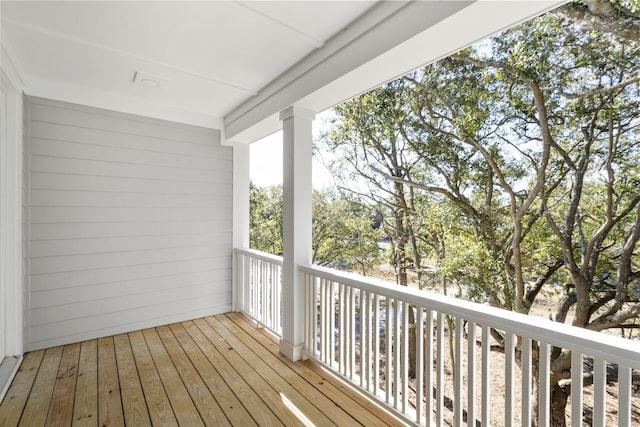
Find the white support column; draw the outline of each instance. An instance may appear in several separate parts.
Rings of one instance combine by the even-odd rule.
[[[304,276],[298,270],[298,266],[310,264],[312,260],[312,124],[315,112],[295,107],[290,107],[280,113],[280,118],[283,122],[283,165],[284,169],[283,180],[283,257],[282,286],[283,321],[283,335],[280,345],[280,352],[293,361],[300,360],[302,356],[304,320]]]
[[[233,248],[249,248],[249,229],[250,221],[249,217],[250,181],[249,167],[250,163],[250,149],[249,144],[237,143],[233,143],[233,150]],[[238,309],[238,305],[239,285],[238,281],[241,272],[238,271],[238,263],[237,256],[234,250],[232,264],[232,278],[233,284],[232,295],[232,307],[234,311]]]

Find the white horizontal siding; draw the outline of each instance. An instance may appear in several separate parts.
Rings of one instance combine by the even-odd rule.
[[[27,225],[28,339],[31,350],[227,311],[231,308],[232,200],[232,150],[220,145],[219,132],[211,130],[30,97],[28,107],[27,198]]]

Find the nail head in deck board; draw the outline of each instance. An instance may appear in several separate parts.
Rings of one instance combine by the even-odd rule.
[[[153,425],[168,426],[178,426],[177,422],[170,403],[144,337],[141,331],[137,331],[128,334],[131,344],[141,384],[143,389],[150,418]]]
[[[283,424],[294,426],[301,426],[305,424],[299,420],[284,403],[279,390],[275,390],[272,385],[265,381],[260,375],[256,375],[255,367],[255,363],[249,364],[234,351],[229,351],[229,346],[211,327],[207,322],[202,319],[193,321],[226,360],[236,371],[257,393],[264,402],[278,417]]]
[[[125,421],[127,425],[139,427],[147,426],[151,426],[151,423],[142,388],[128,335],[122,334],[114,337],[114,341],[121,393]]]
[[[232,335],[249,348],[258,358],[266,363],[281,375],[281,377],[297,390],[301,391],[304,396],[336,425],[353,425],[359,422],[349,413],[344,410],[333,401],[328,398],[303,378],[285,362],[266,349],[251,336],[240,332],[242,331],[235,323],[225,316],[218,316],[215,320],[220,322]]]
[[[186,331],[182,325],[178,324],[174,324],[169,327],[182,347],[200,376],[221,408],[232,425],[253,426],[257,425],[253,420],[238,398],[234,394],[221,376],[212,365]]]
[[[231,426],[229,421],[195,368],[187,356],[171,330],[168,326],[157,327],[156,330],[184,384],[205,425],[210,426]]]
[[[254,388],[244,380],[232,366],[194,323],[190,322],[183,322],[181,326],[184,327],[185,331],[195,343],[218,373],[223,379],[225,383],[243,405],[244,409],[251,414],[253,420],[259,421],[261,426],[278,426],[282,424],[276,413],[277,409],[267,406],[259,396]]]
[[[114,346],[112,337],[98,339],[98,395],[99,423],[101,427],[110,426],[120,426],[124,425],[124,420],[117,369]]]
[[[0,405],[0,426],[4,426],[8,427],[17,425],[22,414],[33,385],[46,350],[39,350],[25,354],[20,367],[8,391]]]
[[[19,425],[24,426],[37,426],[44,425],[45,423],[53,393],[55,382],[63,351],[63,347],[55,347],[46,350],[44,357],[34,383],[31,394],[30,394],[21,419]]]
[[[80,353],[73,417],[73,427],[86,426],[97,426],[98,422],[98,411],[97,402],[98,386],[97,369],[98,365],[97,352],[97,340],[82,342]]]
[[[192,427],[204,425],[193,402],[190,397],[176,369],[168,355],[155,329],[145,329],[143,333],[163,384],[166,390],[177,420],[180,425]]]

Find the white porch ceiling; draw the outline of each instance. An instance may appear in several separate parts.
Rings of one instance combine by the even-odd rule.
[[[473,42],[478,39],[557,5],[559,1],[431,1],[427,2],[325,1],[250,1],[168,2],[50,1],[39,2],[2,0],[1,4],[2,46],[22,74],[27,94],[216,128],[227,127],[227,134],[248,141],[273,131],[278,111],[299,102],[312,109],[324,109]],[[135,72],[156,76],[162,84],[158,89],[132,83]]]

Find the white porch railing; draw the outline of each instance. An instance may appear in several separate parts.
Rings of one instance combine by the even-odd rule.
[[[422,425],[444,425],[445,419],[457,426],[481,421],[482,425],[526,425],[521,420],[532,419],[538,397],[538,426],[548,426],[550,421],[550,358],[554,347],[565,349],[572,360],[570,410],[571,425],[580,426],[588,412],[593,426],[632,426],[632,369],[640,369],[640,342],[555,323],[543,318],[533,317],[437,295],[315,266],[300,267],[306,277],[305,352],[343,376],[367,393],[386,403],[412,421]],[[505,338],[505,353],[499,365],[489,349],[493,342],[492,332],[499,331]],[[607,389],[607,371],[618,368],[617,403]],[[582,386],[586,367],[594,372],[593,389]],[[416,346],[410,349],[410,313],[415,318]],[[415,381],[409,379],[409,353],[415,354]],[[540,382],[536,393],[533,384],[536,371]]]
[[[237,258],[238,286],[238,308],[277,335],[282,336],[282,304],[281,285],[282,257],[277,256],[250,249],[235,249]]]

